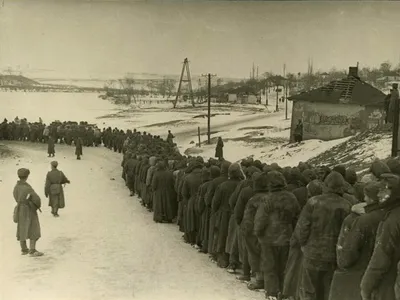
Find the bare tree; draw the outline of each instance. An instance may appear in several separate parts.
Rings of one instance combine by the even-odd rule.
[[[131,103],[132,101],[132,96],[135,100],[135,92],[134,87],[135,81],[133,78],[126,76],[125,78],[121,79],[119,79],[119,82],[124,92],[124,94],[126,94],[128,98],[128,102]]]

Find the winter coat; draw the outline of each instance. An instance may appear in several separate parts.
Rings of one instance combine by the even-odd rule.
[[[379,208],[378,204],[365,205],[367,203],[360,203],[352,207],[352,213],[344,220],[338,242],[337,256],[338,270],[335,271],[332,282],[330,294],[330,300],[338,299],[347,300],[361,299],[360,291],[359,289],[362,277],[368,265],[373,253],[376,233],[380,222],[383,218],[385,212]]]
[[[336,246],[343,221],[350,212],[351,208],[351,203],[337,193],[343,193],[344,183],[343,177],[338,172],[332,172],[327,177],[325,181],[327,188],[324,194],[310,198],[304,207],[302,211],[298,222],[299,242],[302,247],[304,258],[310,262],[309,268],[315,269],[318,266],[312,265],[314,261],[317,265],[318,263],[336,264]]]
[[[47,151],[49,155],[51,154],[55,154],[55,142],[53,138],[51,136],[48,141],[48,151]]]
[[[363,299],[384,300],[395,300],[395,295],[394,290],[397,274],[397,264],[400,259],[400,200],[395,198],[392,202],[390,198],[384,205],[385,215],[378,228],[374,251],[361,282],[361,292]],[[398,197],[400,189],[397,189],[391,192]]]
[[[276,246],[289,246],[291,237],[293,233],[300,211],[300,206],[294,194],[286,190],[286,183],[282,174],[276,171],[268,172],[268,176],[270,179],[270,192],[260,205],[255,216],[254,227],[254,233],[259,239],[261,243]]]
[[[208,238],[209,226],[210,213],[211,213],[210,209],[205,203],[205,196],[208,188],[211,183],[211,181],[207,181],[202,184],[199,189],[197,199],[197,210],[199,214],[200,218],[200,226],[198,234],[200,241],[204,241]]]
[[[17,211],[18,218],[17,231],[16,236],[18,241],[26,241],[27,239],[34,240],[38,240],[41,236],[41,230],[38,216],[37,211],[41,206],[41,200],[37,193],[33,189],[27,182],[18,181],[15,186],[13,192],[14,198],[17,203]],[[30,196],[29,200],[26,199],[29,194]]]
[[[153,203],[153,209],[154,211],[153,220],[157,222],[166,221],[172,221],[176,217],[177,213],[177,204],[176,193],[174,189],[174,181],[172,172],[163,168],[162,168],[155,171],[153,176],[151,185],[154,194]]]
[[[216,215],[215,230],[218,234],[216,249],[215,247],[217,253],[226,253],[226,242],[228,235],[229,226],[229,222],[231,215],[231,209],[229,203],[230,197],[240,182],[240,178],[231,178],[221,184],[217,189],[214,195],[212,202],[212,213]]]
[[[307,187],[303,186],[296,188],[291,192],[295,195],[295,196],[299,204],[300,208],[303,208],[306,203],[308,198],[308,194]]]
[[[156,169],[156,165],[155,167],[156,161],[156,156],[155,158],[154,156],[149,159],[150,166],[147,171],[146,176],[145,182],[146,194],[144,199],[143,197],[143,199],[146,204],[151,206],[153,202],[153,199],[152,182],[153,175]]]
[[[240,193],[244,188],[252,184],[252,182],[248,180],[246,180],[239,182],[239,183],[232,194],[229,199],[229,204],[231,212],[230,217],[228,228],[228,234],[226,244],[226,250],[225,252],[230,254],[234,253],[237,248],[238,244],[237,235],[237,223],[235,220],[234,210]]]
[[[219,139],[217,143],[217,144],[215,152],[215,157],[218,158],[223,158],[223,150],[224,144],[222,140],[223,139]]]
[[[54,207],[56,206],[61,209],[65,207],[65,200],[64,191],[62,185],[70,182],[61,170],[53,169],[47,173],[44,190],[45,196],[49,198],[48,206]],[[53,188],[57,190],[54,192]]]
[[[221,167],[221,174],[218,178],[213,179],[208,187],[205,197],[205,201],[206,205],[210,208],[211,213],[210,217],[209,230],[208,238],[209,236],[208,245],[208,252],[210,253],[214,253],[214,233],[216,221],[216,213],[213,213],[212,208],[212,204],[214,196],[215,193],[219,185],[228,180],[228,172],[229,164],[227,164],[223,163]]]
[[[202,183],[202,168],[195,168],[191,173],[187,175],[183,183],[182,192],[183,200],[184,226],[186,233],[195,232],[198,228],[197,223],[198,225],[198,216],[196,213],[195,206],[199,189]]]
[[[75,141],[75,155],[83,155],[83,145],[82,140],[83,139],[79,138]]]
[[[135,174],[137,165],[138,167],[139,162],[138,160],[133,158],[128,158],[130,159],[127,159],[123,166],[124,174],[125,172],[127,181],[131,180],[134,181],[135,179]]]
[[[241,225],[244,215],[244,213],[246,206],[248,202],[254,195],[253,186],[252,182],[250,182],[251,185],[246,187],[242,189],[238,197],[234,210],[234,217],[237,225]]]

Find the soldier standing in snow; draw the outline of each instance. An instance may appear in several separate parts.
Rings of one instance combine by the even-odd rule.
[[[170,130],[168,130],[167,142],[171,144],[173,144],[173,140],[175,136],[172,134]]]
[[[65,207],[65,202],[64,193],[63,189],[62,184],[69,184],[70,182],[63,172],[57,169],[58,165],[58,161],[51,161],[51,170],[47,174],[45,184],[45,194],[46,198],[49,198],[49,204],[52,208],[51,214],[52,213],[54,217],[59,217],[58,213],[58,209],[61,209]]]
[[[55,155],[55,142],[53,137],[51,135],[48,140],[48,157],[54,157]]]
[[[83,142],[81,137],[78,137],[75,141],[75,155],[77,156],[77,160],[80,160],[81,159],[81,155],[83,155]]]
[[[29,254],[34,257],[41,256],[44,254],[36,250],[36,242],[41,236],[41,230],[37,210],[40,210],[41,203],[41,199],[33,189],[27,182],[30,172],[28,169],[22,168],[17,171],[17,173],[19,180],[14,188],[13,193],[14,198],[17,203],[17,205],[14,210],[14,222],[17,223],[17,239],[20,243],[22,256],[23,255]],[[26,241],[28,238],[30,241],[30,248],[28,249]]]
[[[303,138],[303,125],[302,120],[299,120],[294,131],[294,139],[296,143],[298,143],[302,142]]]
[[[216,157],[220,160],[224,159],[223,158],[223,149],[224,145],[223,141],[221,137],[219,137],[218,140],[215,152],[215,157]]]

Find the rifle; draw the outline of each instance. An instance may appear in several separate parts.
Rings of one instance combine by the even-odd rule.
[[[31,199],[31,194],[28,194],[26,198],[27,201],[28,199],[28,202],[32,203],[36,209],[40,211],[42,213],[41,209],[37,206],[36,205]]]

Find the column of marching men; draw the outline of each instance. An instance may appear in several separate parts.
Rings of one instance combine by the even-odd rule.
[[[100,131],[96,126],[81,122],[54,122],[47,126],[41,122],[31,123],[24,119],[0,123],[0,139],[49,143],[49,157],[54,155],[53,143],[78,144],[82,146],[104,146],[116,152],[123,153],[122,174],[131,196],[137,195],[142,205],[152,212],[154,221],[161,223],[176,223],[183,234],[183,241],[191,245],[201,253],[208,254],[212,262],[234,274],[239,281],[246,282],[250,290],[265,290],[266,299],[336,300],[356,299],[371,300],[379,299],[400,300],[400,277],[397,272],[400,256],[400,161],[394,158],[384,161],[377,160],[372,163],[367,173],[360,178],[354,170],[338,165],[331,169],[325,166],[311,166],[306,163],[299,163],[297,167],[281,167],[272,161],[268,164],[249,158],[237,163],[231,163],[223,159],[223,141],[219,140],[216,151],[217,158],[206,161],[201,157],[182,156],[173,141],[174,137],[170,131],[166,140],[148,133],[107,128]],[[61,201],[54,201],[54,197],[49,202],[55,217]],[[21,168],[18,173],[23,185],[30,171]],[[54,175],[47,179],[47,194],[58,193],[50,190]],[[52,171],[57,168],[56,162],[52,162]],[[21,243],[22,250],[26,252],[27,247]],[[63,184],[69,180],[64,175]],[[24,192],[34,192],[23,187]]]

